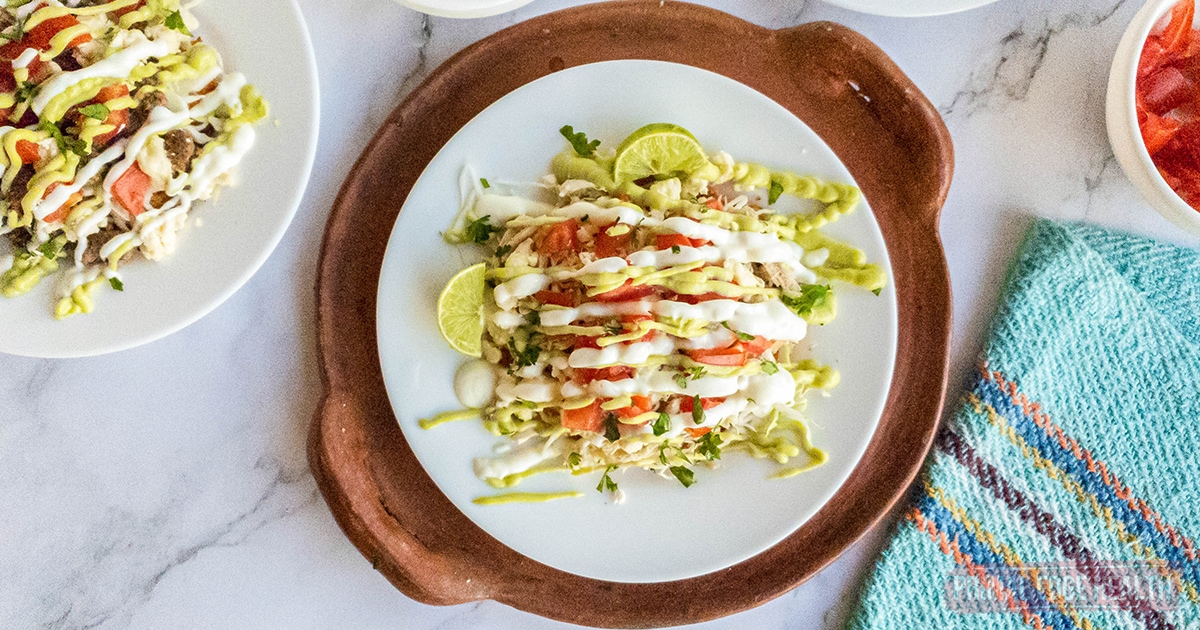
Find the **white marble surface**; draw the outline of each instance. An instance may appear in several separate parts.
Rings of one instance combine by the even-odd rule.
[[[318,249],[327,212],[352,163],[390,108],[430,71],[463,46],[516,21],[578,3],[570,0],[539,0],[512,14],[469,22],[423,17],[388,0],[300,0],[317,48],[323,96],[320,152],[309,192],[281,247],[252,281],[226,304],[187,330],[149,346],[107,357],[73,361],[40,361],[0,355],[0,619],[2,628],[366,628],[445,629],[566,627],[490,602],[438,609],[415,603],[394,590],[343,537],[316,490],[305,461],[304,439],[321,387],[316,372],[313,286]],[[955,291],[953,390],[974,361],[1005,269],[1031,216],[1089,220],[1194,246],[1198,243],[1163,220],[1139,199],[1112,157],[1104,132],[1103,95],[1112,51],[1139,0],[1005,0],[964,14],[916,20],[880,18],[846,12],[811,0],[705,0],[707,4],[774,28],[817,19],[835,19],[864,33],[894,57],[944,114],[957,146],[957,173],[941,225]],[[705,628],[828,628],[842,623],[884,536],[878,529],[809,583],[753,611],[707,624]],[[5,323],[6,334],[19,334],[19,326]]]

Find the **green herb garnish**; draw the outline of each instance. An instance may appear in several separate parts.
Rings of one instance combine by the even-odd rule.
[[[483,188],[486,189],[490,188],[490,184],[486,178],[480,178],[480,182]]]
[[[590,157],[594,155],[596,149],[600,144],[599,140],[589,141],[585,133],[581,132],[575,132],[572,126],[566,125],[560,129],[560,133],[565,137],[572,146],[575,152],[582,157]]]
[[[783,186],[777,181],[773,179],[770,183],[768,198],[768,205],[776,203],[783,193]]]
[[[28,81],[22,82],[14,95],[17,102],[24,102],[33,98],[37,91],[37,85]]]
[[[877,288],[873,290],[872,289],[872,293],[877,296],[881,295],[882,288]]]
[[[660,412],[657,419],[652,424],[651,426],[654,436],[661,436],[671,429],[671,418],[666,412]]]
[[[623,325],[617,320],[614,319],[607,322],[603,325],[604,332],[608,335],[618,335],[622,333],[624,329]]]
[[[735,333],[737,338],[742,341],[753,341],[755,338],[755,336],[741,331],[736,331],[729,326],[728,322],[722,322],[722,326],[728,330]]]
[[[697,380],[706,375],[706,369],[702,367],[698,366],[694,366],[685,368],[690,378],[694,380]]]
[[[536,364],[540,356],[541,348],[536,344],[531,341],[527,341],[522,349],[518,349],[515,338],[509,338],[508,345],[514,368],[518,369]]]
[[[486,215],[466,225],[465,232],[468,241],[476,243],[483,243],[489,240],[494,232],[499,231],[488,222],[490,215]]]
[[[703,423],[705,415],[702,405],[701,399],[697,394],[692,397],[693,408],[691,413],[693,421],[697,426]]]
[[[833,287],[826,285],[802,285],[799,295],[781,294],[780,298],[783,303],[801,317],[805,317],[812,314],[815,309],[826,306]]]
[[[678,245],[673,245],[671,248],[671,252],[674,254],[679,254],[681,251],[681,247]]]
[[[763,372],[769,375],[774,375],[780,370],[777,364],[771,361],[765,361],[765,360],[761,362],[761,367]]]
[[[704,456],[708,461],[719,460],[721,456],[721,451],[720,447],[722,440],[714,429],[700,438],[697,442],[697,454]]]
[[[604,437],[610,442],[614,442],[620,439],[619,422],[616,415],[608,412],[605,417],[605,430]]]
[[[504,245],[497,248],[494,254],[494,256],[498,258],[502,258],[513,251],[513,245]]]
[[[685,466],[674,466],[669,469],[672,473],[680,482],[685,488],[689,487],[695,483],[693,471]]]
[[[78,138],[65,136],[57,125],[46,120],[42,120],[37,129],[48,132],[54,139],[59,149],[62,154],[69,152],[75,153],[81,157],[87,157],[87,143]]]
[[[56,238],[41,244],[38,248],[38,251],[45,257],[52,260],[57,259],[61,253],[65,241],[58,238]]]
[[[101,103],[95,103],[81,108],[79,111],[86,117],[101,121],[106,120],[110,114],[109,108],[105,105]]]
[[[581,464],[582,458],[579,452],[572,452],[568,457],[568,463],[571,468],[577,468]]]
[[[682,389],[687,389],[688,384],[686,375],[682,374],[674,376],[674,382]]]
[[[610,472],[618,468],[616,465],[610,465],[605,470],[596,489],[597,491],[602,493],[606,491],[615,492],[618,490],[618,485],[610,476]]]
[[[190,36],[191,34],[185,23],[182,15],[180,11],[176,11],[167,16],[164,24],[169,28]]]

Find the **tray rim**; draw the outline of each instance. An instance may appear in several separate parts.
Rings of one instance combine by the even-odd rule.
[[[379,531],[417,543],[403,550],[406,561],[446,565],[446,560],[418,543],[410,532],[403,531],[380,502],[366,514],[354,511],[346,480],[329,471],[329,456],[342,449],[328,442],[324,422],[352,403],[343,391],[335,390],[331,367],[336,338],[327,328],[330,319],[325,310],[325,282],[332,230],[343,215],[351,212],[344,193],[351,188],[359,171],[384,140],[389,127],[402,124],[405,114],[419,103],[423,95],[451,77],[457,65],[494,47],[501,47],[517,32],[552,23],[553,18],[595,10],[596,5],[582,5],[548,14],[508,27],[463,49],[439,66],[396,107],[364,150],[347,177],[329,215],[318,262],[318,281],[314,291],[317,302],[318,360],[324,393],[313,420],[308,441],[310,468],[339,525],[364,556],[406,595],[426,603],[444,605],[482,599],[493,599],[536,614],[576,623],[591,623],[595,618],[582,618],[577,614],[559,614],[507,594],[500,586],[479,584],[464,596],[461,584],[440,576],[417,575],[382,549]],[[899,87],[911,92],[915,115],[929,124],[932,138],[941,157],[935,174],[939,187],[916,219],[925,228],[937,255],[930,273],[945,282],[945,297],[931,315],[943,318],[931,337],[940,343],[941,365],[937,379],[937,402],[918,444],[920,456],[888,499],[868,520],[857,523],[851,536],[843,536],[804,573],[735,605],[714,609],[681,611],[667,620],[656,614],[644,619],[629,615],[607,618],[614,625],[630,627],[666,621],[675,624],[707,620],[752,608],[791,590],[820,571],[884,518],[901,498],[917,474],[939,423],[948,379],[951,312],[949,275],[938,230],[939,215],[948,193],[954,169],[953,148],[947,129],[934,107],[888,56],[863,36],[845,26],[819,21],[775,30],[758,26],[717,10],[675,1],[672,8],[704,18],[729,22],[763,36],[780,37],[818,28],[847,38],[883,72],[891,74]],[[708,575],[671,582],[615,584],[587,578],[580,579],[599,584],[639,590],[669,585],[679,586],[755,562],[770,550],[727,569]],[[634,10],[659,5],[658,0],[617,0],[603,3],[609,10]],[[877,435],[889,415],[900,372],[897,368]],[[604,59],[648,59],[678,61],[659,57],[618,55]],[[794,537],[821,516],[825,508],[789,537]],[[875,437],[852,476],[856,475],[874,446]],[[379,371],[377,348],[372,348],[373,370]],[[693,63],[697,67],[729,76],[716,69]],[[837,501],[848,480],[829,502]],[[363,470],[358,477],[370,477],[369,471]]]

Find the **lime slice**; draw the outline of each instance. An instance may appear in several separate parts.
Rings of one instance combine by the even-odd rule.
[[[703,149],[692,134],[680,126],[667,123],[651,123],[635,131],[619,145],[613,166],[614,178],[619,183],[634,181],[650,176],[667,177],[685,176],[707,165],[708,159]]]
[[[485,264],[481,262],[460,271],[447,283],[438,300],[438,323],[441,334],[451,347],[463,354],[474,357],[481,357],[484,326],[484,315],[483,311],[486,273]]]

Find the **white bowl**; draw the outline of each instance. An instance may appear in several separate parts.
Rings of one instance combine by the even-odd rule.
[[[440,17],[459,18],[478,18],[491,16],[514,10],[533,0],[396,0],[397,2],[420,12]]]
[[[1127,176],[1147,201],[1163,216],[1180,227],[1194,234],[1200,235],[1200,212],[1188,205],[1166,182],[1154,164],[1143,141],[1137,120],[1135,97],[1138,64],[1144,44],[1155,24],[1177,4],[1178,0],[1148,0],[1145,6],[1137,13],[1121,39],[1112,64],[1107,90],[1106,107],[1107,130],[1114,154]]]

